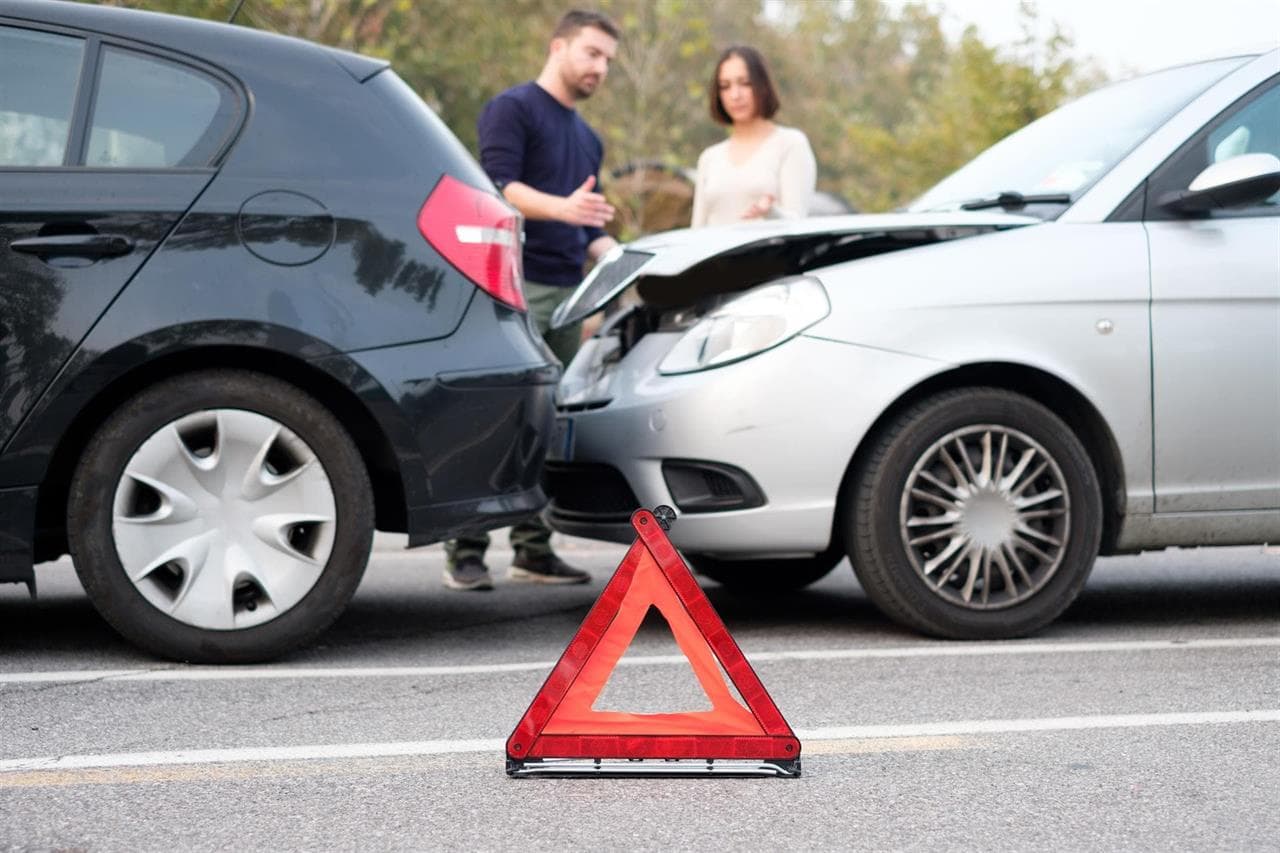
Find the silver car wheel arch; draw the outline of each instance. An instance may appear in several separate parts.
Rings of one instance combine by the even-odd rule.
[[[333,549],[337,513],[333,487],[317,455],[298,435],[270,417],[251,411],[224,408],[194,412],[170,422],[149,436],[130,457],[114,493],[112,531],[116,553],[130,582],[149,603],[179,622],[206,630],[239,630],[262,624],[295,607],[317,583]]]
[[[973,610],[998,610],[1026,602],[1043,588],[1061,567],[1067,548],[1071,524],[1070,494],[1059,464],[1036,440],[1006,425],[969,425],[946,434],[922,453],[908,475],[899,503],[899,529],[908,560],[930,591],[951,604]]]

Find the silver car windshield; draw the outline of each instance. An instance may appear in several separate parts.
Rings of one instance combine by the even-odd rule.
[[[1052,219],[1182,107],[1252,57],[1235,57],[1171,68],[1107,86],[1063,106],[1001,140],[922,195],[907,209],[915,212],[958,209],[961,205],[995,207],[997,196],[1026,196],[1026,213]],[[1044,197],[1038,203],[1032,196]]]

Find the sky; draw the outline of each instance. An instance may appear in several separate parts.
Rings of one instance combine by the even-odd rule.
[[[1078,56],[1091,55],[1112,78],[1121,78],[1186,61],[1280,45],[1280,0],[1035,0],[1040,18],[1058,22],[1075,43]],[[926,0],[926,5],[941,12],[949,35],[958,36],[968,24],[976,25],[987,43],[1010,44],[1019,38],[1018,12],[1019,0]],[[899,7],[913,0],[890,0],[890,6]]]

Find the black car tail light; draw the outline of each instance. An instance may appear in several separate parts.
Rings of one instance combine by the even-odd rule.
[[[519,214],[492,194],[472,187],[446,174],[440,180],[420,210],[417,220],[418,229],[429,244],[464,275],[497,300],[519,311],[526,311],[527,305],[522,286]]]
[[[692,513],[721,511],[752,508],[764,505],[765,499],[761,489],[747,473],[733,466],[723,464],[690,460],[665,460],[662,465],[663,476],[673,500],[681,511]]]

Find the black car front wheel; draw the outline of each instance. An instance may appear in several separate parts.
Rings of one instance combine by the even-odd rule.
[[[275,657],[314,639],[335,620],[355,592],[369,557],[373,530],[372,491],[364,464],[351,438],[327,408],[293,386],[267,375],[235,370],[211,370],[174,377],[142,391],[111,414],[89,442],[72,480],[68,516],[69,539],[76,571],[96,608],[126,638],[163,657],[206,663],[244,663]]]
[[[1098,553],[1101,524],[1101,498],[1096,474],[1085,448],[1067,425],[1046,407],[1024,396],[994,388],[971,388],[942,393],[909,406],[873,437],[873,443],[850,480],[842,504],[851,562],[866,593],[889,617],[925,633],[955,639],[988,639],[1022,636],[1043,628],[1061,614],[1082,588]]]

